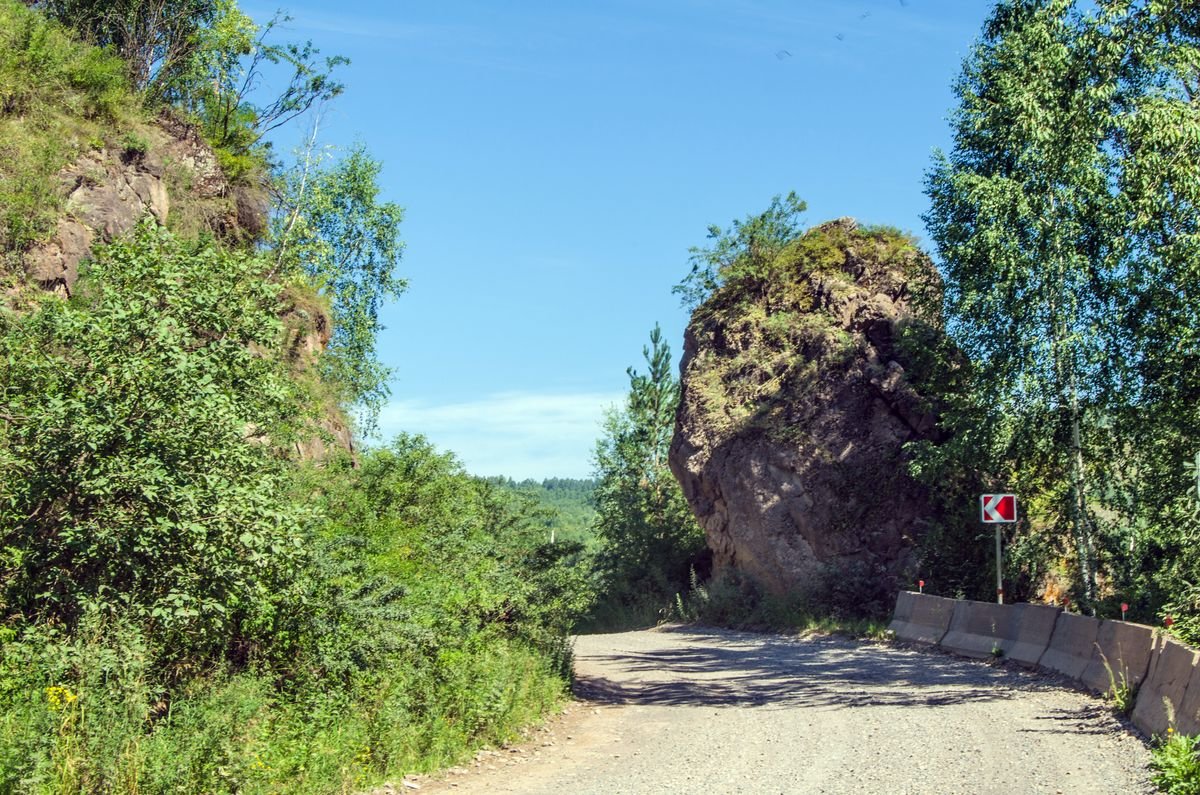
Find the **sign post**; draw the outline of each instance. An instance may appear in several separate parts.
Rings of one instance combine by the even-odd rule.
[[[983,524],[995,524],[996,566],[997,588],[997,603],[1004,604],[1002,569],[1001,524],[1013,523],[1017,522],[1016,513],[1016,498],[1014,494],[983,494],[980,498],[981,517]]]

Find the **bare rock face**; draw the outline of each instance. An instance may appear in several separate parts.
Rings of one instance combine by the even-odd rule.
[[[937,439],[936,414],[909,383],[901,333],[913,320],[909,297],[914,283],[937,286],[936,270],[909,238],[888,230],[862,230],[851,219],[843,219],[812,229],[792,245],[765,271],[727,281],[694,314],[686,334],[682,364],[682,397],[670,457],[671,467],[706,534],[717,572],[732,569],[748,575],[776,594],[808,590],[845,571],[890,588],[913,563],[913,545],[933,512],[924,490],[906,474],[903,445],[913,439]]]
[[[138,148],[113,143],[86,153],[59,173],[60,192],[65,199],[65,212],[51,237],[33,246],[23,256],[26,275],[41,288],[68,297],[77,281],[79,264],[90,254],[94,244],[111,241],[131,230],[147,214],[165,226],[172,209],[171,192],[175,192],[177,205],[186,205],[192,215],[190,232],[206,230],[231,243],[245,243],[260,238],[266,229],[267,193],[262,186],[231,186],[221,170],[217,157],[192,125],[164,112],[155,125],[144,130],[147,137]]]

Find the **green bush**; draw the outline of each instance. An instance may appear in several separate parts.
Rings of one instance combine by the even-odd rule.
[[[1192,737],[1175,733],[1173,729],[1168,729],[1168,734],[1152,750],[1151,768],[1154,772],[1152,779],[1160,790],[1171,795],[1200,795],[1200,737]]]
[[[571,658],[565,630],[586,603],[581,576],[541,540],[539,514],[525,514],[522,500],[466,475],[452,457],[438,453],[420,437],[400,437],[388,449],[366,452],[357,469],[344,460],[301,471],[291,494],[313,499],[326,517],[298,574],[277,596],[272,634],[251,645],[246,657],[168,678],[154,662],[165,653],[137,623],[87,610],[72,633],[32,628],[7,640],[0,658],[0,792],[317,793],[359,790],[383,779],[455,764],[479,745],[507,742],[561,699]]]
[[[233,645],[270,631],[274,596],[293,575],[303,555],[303,511],[285,498],[286,471],[275,450],[300,418],[301,399],[284,368],[269,351],[278,346],[277,288],[262,279],[260,264],[251,256],[225,253],[209,244],[184,244],[150,225],[143,225],[131,239],[100,249],[76,300],[44,300],[34,313],[0,316],[0,390],[7,400],[0,437],[0,608],[9,621],[24,619],[73,625],[89,605],[120,611],[138,622],[181,661],[230,652]]]
[[[89,611],[72,635],[45,625],[27,628],[20,637],[4,643],[0,657],[0,754],[0,791],[92,792],[136,789],[137,748],[148,724],[153,704],[164,694],[150,685],[151,654],[142,634],[134,625]]]
[[[123,62],[101,50],[78,43],[59,26],[14,0],[0,0],[0,254],[20,251],[52,229],[63,200],[58,191],[56,175],[109,126],[124,124],[136,107],[125,80]]]
[[[112,119],[123,114],[128,107],[129,93],[123,61],[97,48],[81,45],[60,26],[14,0],[0,0],[0,115],[23,115],[61,111],[88,118]]]

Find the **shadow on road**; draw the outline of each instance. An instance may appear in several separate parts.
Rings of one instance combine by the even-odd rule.
[[[967,702],[1001,701],[1013,698],[1012,688],[1035,689],[1047,686],[1030,675],[952,658],[892,647],[874,646],[837,638],[796,639],[777,636],[724,632],[686,627],[667,630],[688,644],[680,647],[581,657],[574,690],[579,698],[610,704],[724,706],[755,706],[770,709],[804,707],[829,710],[866,706],[934,707]]]

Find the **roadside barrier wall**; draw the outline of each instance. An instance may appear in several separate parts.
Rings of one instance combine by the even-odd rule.
[[[956,601],[951,599],[908,592],[900,592],[894,617],[889,627],[899,639],[914,642],[939,644],[949,627],[954,612]]]
[[[1086,687],[1103,694],[1115,686],[1124,686],[1134,689],[1140,688],[1149,671],[1149,666],[1155,643],[1153,628],[1145,625],[1114,621],[1098,621],[1099,626],[1095,641],[1095,648],[1087,667],[1079,678]]]
[[[1002,605],[903,592],[898,596],[895,617],[890,627],[899,639],[934,645],[959,654],[974,657],[1004,656],[1026,665],[1060,673],[1099,693],[1107,693],[1117,686],[1137,690],[1131,719],[1146,735],[1163,734],[1170,725],[1179,733],[1200,734],[1200,653],[1147,626],[1070,614],[1056,607],[1030,604]]]
[[[1186,714],[1181,714],[1188,686],[1194,672],[1197,655],[1195,651],[1165,636],[1158,636],[1151,656],[1149,673],[1139,690],[1132,716],[1134,724],[1148,734],[1162,734],[1181,717],[1194,730],[1194,719],[1188,721]],[[1178,726],[1177,730],[1184,731],[1184,726]]]
[[[939,644],[948,650],[967,656],[977,657],[1002,656],[1031,667],[1035,666],[1049,644],[1059,610],[1055,607],[1029,604],[1005,605],[962,600],[956,603],[950,628]]]
[[[1048,648],[1038,663],[1041,668],[1054,671],[1075,680],[1082,681],[1082,676],[1087,669],[1094,653],[1101,621],[1095,618],[1068,613],[1064,611],[1060,613]]]

